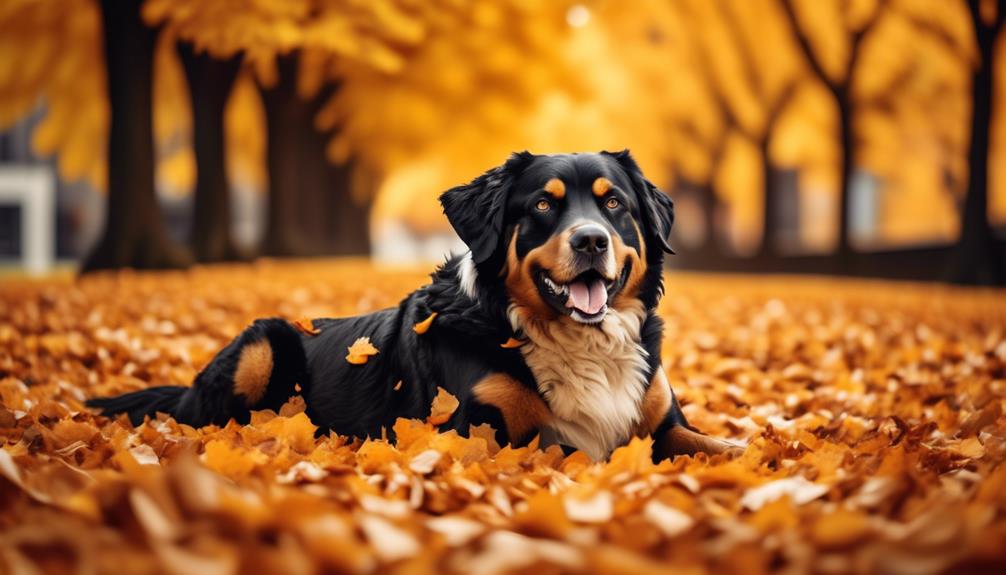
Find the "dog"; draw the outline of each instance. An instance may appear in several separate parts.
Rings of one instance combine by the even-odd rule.
[[[629,151],[555,155],[513,154],[504,164],[440,195],[445,216],[470,251],[450,257],[432,275],[432,282],[407,296],[397,307],[355,317],[314,320],[309,333],[282,319],[259,319],[217,354],[188,387],[156,387],[115,397],[90,399],[87,404],[107,415],[126,413],[135,426],[159,411],[191,426],[249,421],[251,410],[276,409],[299,391],[305,401],[307,415],[320,430],[361,438],[390,433],[396,418],[426,418],[440,386],[455,396],[460,405],[440,428],[467,434],[471,425],[489,423],[496,431],[498,444],[526,445],[538,435],[542,445],[555,443],[601,461],[634,436],[653,435],[655,461],[683,454],[737,452],[735,445],[702,434],[689,425],[661,367],[662,320],[654,313],[663,291],[663,263],[674,218],[673,201],[645,178]],[[365,335],[380,352],[361,364],[347,362],[346,349]]]

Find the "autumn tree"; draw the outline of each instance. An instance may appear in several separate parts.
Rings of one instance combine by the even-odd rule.
[[[99,6],[92,0],[40,1],[30,0],[12,0],[0,7],[0,130],[5,129],[32,112],[38,106],[44,106],[45,111],[32,136],[32,150],[41,156],[56,155],[60,177],[69,181],[84,180],[99,189],[104,189],[108,180],[104,146],[99,144],[107,138],[108,108],[105,71],[100,41],[102,24]]]
[[[305,2],[278,3],[224,2],[179,2],[148,0],[144,7],[144,20],[154,25],[162,25],[178,39],[178,50],[186,75],[193,117],[193,139],[197,168],[197,176],[194,194],[191,243],[199,261],[217,261],[236,258],[237,254],[230,227],[230,188],[226,168],[225,107],[248,50],[262,59],[272,57],[277,51],[292,49],[298,34],[297,22],[308,8]]]
[[[854,122],[858,105],[853,93],[867,39],[886,9],[887,0],[878,0],[872,9],[863,9],[862,3],[852,6],[848,3],[826,2],[802,2],[797,5],[796,0],[780,0],[783,11],[813,76],[824,85],[834,100],[838,121],[838,136],[840,152],[839,206],[837,253],[846,260],[851,253],[850,232],[850,201],[852,180],[856,167],[856,136]],[[821,38],[810,35],[804,13],[816,9],[819,26],[821,18],[841,23],[840,38],[831,38],[841,46],[839,58],[827,56],[827,48],[820,46]]]
[[[191,257],[170,239],[158,206],[154,183],[154,148],[152,107],[153,57],[158,31],[144,23],[141,17],[141,0],[103,0],[101,6],[110,117],[108,147],[108,163],[109,169],[107,217],[102,237],[82,265],[82,272],[123,267],[150,268],[171,268],[187,265]]]
[[[345,81],[316,118],[319,127],[333,131],[328,148],[329,157],[338,162],[351,160],[368,174],[385,175],[425,155],[446,159],[437,163],[446,181],[459,181],[496,164],[511,151],[527,147],[529,141],[544,145],[544,137],[530,138],[527,129],[535,124],[536,107],[559,89],[569,93],[576,92],[581,72],[567,65],[562,47],[569,33],[564,6],[548,3],[479,0],[461,6],[448,1],[418,3],[402,13],[397,36],[388,42],[398,50],[375,62],[344,58],[337,69]],[[434,219],[440,219],[434,196],[443,189],[434,184],[422,194],[429,200]],[[410,210],[418,209],[412,199],[398,198]]]
[[[960,237],[956,250],[953,279],[962,283],[982,283],[1001,284],[1005,279],[1001,249],[990,225],[988,216],[990,144],[990,128],[993,116],[998,60],[998,47],[1006,18],[1006,1],[984,2],[977,0],[967,0],[967,6],[978,50],[978,61],[973,70],[971,92],[972,113],[967,157],[968,161],[967,190],[961,211]]]
[[[783,25],[773,2],[747,2],[740,5],[719,0],[715,2],[704,1],[683,3],[696,46],[698,72],[705,78],[715,111],[719,114],[724,125],[709,147],[712,165],[717,166],[722,160],[729,131],[733,131],[754,144],[761,159],[762,175],[762,238],[759,253],[763,256],[777,256],[777,245],[772,234],[778,228],[777,169],[770,146],[773,134],[783,113],[797,91],[800,73],[792,57],[792,48],[778,29]],[[709,205],[706,210],[715,209],[715,205]]]
[[[226,172],[226,156],[224,122],[226,104],[241,65],[241,53],[236,53],[220,59],[198,49],[192,42],[178,41],[177,48],[184,69],[190,96],[193,119],[193,144],[197,167],[197,176],[194,191],[190,245],[197,260],[203,262],[223,261],[238,258],[238,252],[233,240],[229,224],[231,219],[229,184]]]
[[[8,42],[0,52],[4,57],[18,60],[2,67],[10,75],[2,81],[5,88],[0,97],[0,126],[24,116],[37,102],[43,102],[47,113],[33,134],[33,148],[40,154],[57,154],[60,177],[69,180],[85,179],[99,190],[107,189],[106,217],[102,235],[82,265],[82,271],[121,267],[153,268],[174,267],[187,264],[190,257],[170,239],[160,213],[154,186],[155,161],[152,105],[153,52],[158,31],[146,27],[139,19],[140,1],[100,3],[89,0],[66,2],[29,2],[17,0],[0,9],[1,42]]]

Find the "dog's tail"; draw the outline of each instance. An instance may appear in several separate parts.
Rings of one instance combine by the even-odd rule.
[[[89,399],[86,406],[100,409],[103,415],[127,414],[133,425],[139,425],[146,417],[161,412],[172,416],[179,422],[198,427],[210,424],[224,425],[231,417],[242,423],[247,422],[251,409],[279,409],[290,396],[294,395],[297,383],[306,388],[309,384],[306,358],[300,335],[292,325],[282,319],[262,319],[256,321],[216,355],[212,361],[199,373],[191,387],[168,386],[151,388],[114,397]]]

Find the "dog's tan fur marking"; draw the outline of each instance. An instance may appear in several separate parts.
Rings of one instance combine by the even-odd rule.
[[[592,183],[592,193],[598,197],[602,197],[609,192],[613,185],[611,181],[604,177],[599,177]]]
[[[548,425],[552,418],[550,411],[540,396],[519,382],[504,374],[492,374],[479,381],[473,388],[474,397],[481,403],[497,407],[502,414],[511,442],[516,443],[536,430]]]
[[[632,436],[643,417],[641,407],[646,387],[647,353],[640,343],[640,328],[646,313],[638,299],[634,306],[627,305],[623,310],[611,309],[599,325],[584,325],[564,316],[552,321],[531,318],[515,304],[510,308],[510,320],[514,330],[522,330],[528,341],[520,349],[553,416],[551,425],[560,442],[582,450],[594,459],[603,459]]]
[[[564,182],[557,178],[552,178],[545,183],[544,191],[552,196],[556,199],[561,199],[565,196],[566,190]]]
[[[541,297],[533,275],[534,269],[545,269],[554,281],[565,284],[576,276],[575,257],[569,242],[569,238],[581,224],[571,226],[552,236],[543,244],[531,250],[521,261],[516,255],[516,240],[519,230],[515,230],[509,242],[507,256],[507,264],[504,270],[506,287],[512,300],[518,307],[518,312],[530,319],[556,319],[559,315]],[[633,258],[638,260],[638,255],[632,248],[626,247],[615,234],[614,244],[621,247],[609,252],[604,263],[603,275],[613,280],[622,270],[615,261],[625,262],[624,258]],[[632,277],[636,276],[636,269],[645,270],[645,266],[634,263]],[[620,249],[622,256],[616,255]]]
[[[645,246],[637,224],[633,222],[639,241],[640,248],[639,253],[632,247],[624,243],[618,234],[612,235],[612,248],[616,261],[621,263],[620,274],[625,265],[631,264],[631,270],[622,289],[616,296],[612,302],[612,307],[620,308],[636,300],[642,285],[642,280],[647,270]]]
[[[268,341],[262,340],[247,345],[242,348],[238,363],[234,373],[233,384],[234,393],[244,397],[246,405],[250,407],[258,403],[265,395],[273,368],[273,359],[272,350]]]
[[[516,241],[518,230],[515,230],[508,247],[505,285],[512,300],[519,303],[522,311],[530,316],[548,319],[555,319],[558,315],[541,297],[532,275],[532,268],[533,262],[537,262],[544,267],[548,263],[556,264],[558,260],[559,244],[559,236],[554,236],[545,244],[536,248],[522,261],[517,258],[516,251]]]
[[[658,368],[656,372],[651,379],[650,385],[643,398],[641,407],[642,411],[642,418],[636,432],[637,436],[647,436],[653,433],[663,421],[672,404],[672,393],[665,374],[662,368]]]
[[[724,453],[738,454],[743,452],[743,448],[732,443],[696,432],[680,425],[676,425],[667,431],[666,443],[670,452],[661,455],[666,456],[688,455],[692,456],[699,452],[713,455]]]

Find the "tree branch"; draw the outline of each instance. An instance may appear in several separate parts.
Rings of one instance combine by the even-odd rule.
[[[846,84],[850,84],[852,75],[859,60],[864,39],[875,27],[883,15],[886,9],[889,4],[889,0],[879,0],[873,15],[860,29],[853,32],[850,41],[850,54],[846,68]]]
[[[938,40],[948,51],[965,60],[967,56],[967,48],[959,44],[956,39],[945,29],[930,21],[922,19],[910,14],[900,13],[912,26],[918,29],[922,32]]]
[[[833,93],[837,93],[841,87],[837,83],[830,78],[817,56],[809,39],[800,25],[792,0],[781,0],[781,6],[791,29],[812,71]]]
[[[701,38],[697,38],[697,45],[700,62],[699,67],[703,81],[709,88],[714,99],[714,103],[724,120],[724,133],[731,127],[736,128],[746,135],[750,132],[742,123],[725,95],[725,91],[716,75],[715,67]],[[692,20],[691,30],[698,30],[702,29],[701,23],[696,21],[691,10],[686,8],[685,16]]]

